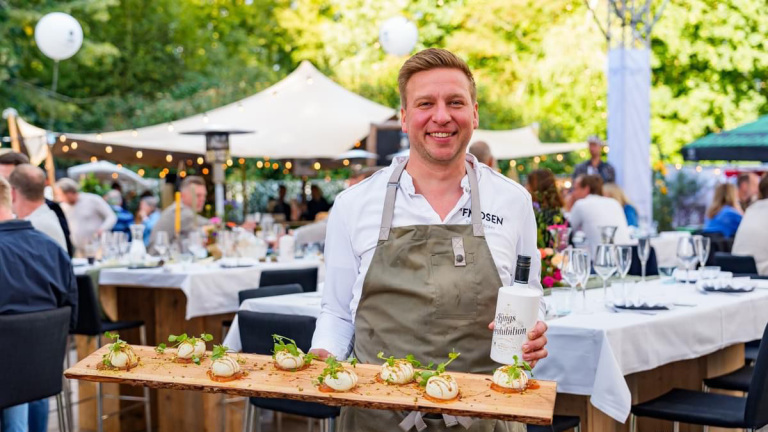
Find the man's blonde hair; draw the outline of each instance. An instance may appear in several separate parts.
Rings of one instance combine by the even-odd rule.
[[[468,79],[470,83],[470,91],[472,102],[476,103],[476,86],[474,78],[468,66],[464,61],[448,50],[435,48],[430,48],[419,52],[411,57],[404,63],[399,72],[398,79],[398,83],[402,107],[406,107],[406,88],[409,81],[414,74],[421,72],[439,68],[456,69],[462,72]]]
[[[0,208],[3,208],[9,210],[12,208],[11,191],[11,187],[7,180],[0,175]]]

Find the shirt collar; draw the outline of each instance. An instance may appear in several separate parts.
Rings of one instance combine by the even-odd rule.
[[[413,184],[413,180],[409,173],[405,169],[400,179],[400,189],[405,192],[411,195],[415,195],[415,187]],[[474,155],[470,153],[466,153],[465,160],[469,162],[474,167],[478,182],[480,182],[482,175],[479,163]],[[390,166],[390,174],[394,167],[408,160],[409,156],[396,156],[393,160]],[[470,191],[469,180],[466,174],[461,181],[461,186],[465,193],[469,193]]]
[[[13,219],[15,220],[11,220],[0,222],[0,231],[10,231],[29,230],[34,229],[29,221],[23,220]]]

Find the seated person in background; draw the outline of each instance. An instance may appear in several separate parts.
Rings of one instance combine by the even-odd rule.
[[[638,227],[638,215],[636,209],[632,206],[627,197],[621,188],[621,187],[614,183],[607,183],[603,185],[603,196],[614,199],[619,202],[622,206],[629,226]]]
[[[283,219],[276,217],[276,220],[287,221],[293,220],[292,217],[291,207],[286,201],[287,189],[285,185],[279,185],[278,190],[278,197],[275,199],[271,199],[268,205],[268,212],[274,215],[280,215]]]
[[[203,210],[207,196],[207,191],[204,179],[198,176],[187,176],[181,183],[180,187],[181,203],[180,237],[184,238],[191,232],[211,223],[208,219],[198,215],[199,212]],[[175,204],[171,204],[162,211],[158,220],[151,231],[150,242],[150,247],[153,246],[158,232],[162,231],[167,232],[169,241],[172,242],[176,241],[175,224]]]
[[[29,163],[29,158],[25,155],[21,153],[9,151],[0,155],[0,176],[8,180],[10,174],[16,166]],[[71,258],[74,253],[74,248],[71,241],[69,225],[62,209],[58,203],[45,197],[45,203],[56,215],[60,226],[64,235],[66,243],[66,249]]]
[[[18,219],[30,221],[35,229],[47,235],[61,246],[63,250],[67,251],[67,243],[56,214],[45,203],[44,193],[46,177],[43,170],[30,164],[22,164],[17,166],[11,174],[9,180],[12,190],[13,211]]]
[[[754,172],[740,173],[737,178],[738,199],[741,206],[742,211],[746,211],[750,204],[758,200],[758,185],[760,181],[760,177]]]
[[[613,243],[620,245],[631,243],[626,217],[621,206],[616,200],[602,196],[603,181],[601,177],[596,175],[584,175],[576,178],[572,194],[575,201],[569,215],[569,221],[574,232],[580,230],[584,232],[590,254],[594,254],[597,245],[602,243],[600,228],[604,226],[613,226],[617,227]]]
[[[47,235],[35,229],[29,221],[14,219],[11,207],[11,187],[5,179],[0,176],[0,314],[17,314],[43,311],[66,306],[71,306],[70,330],[76,325],[78,292],[76,281],[68,255],[64,249]],[[0,430],[7,432],[46,432],[48,417],[48,399],[44,399],[0,410]]]
[[[479,162],[485,164],[490,167],[496,169],[495,163],[495,159],[492,154],[490,147],[486,142],[482,141],[476,141],[470,145],[468,152],[475,156]]]
[[[744,255],[753,256],[757,265],[758,273],[763,276],[768,276],[768,230],[766,226],[768,219],[768,173],[762,177],[759,183],[759,200],[752,203],[745,213],[736,233],[732,249],[733,255]]]
[[[311,199],[306,204],[306,210],[302,217],[303,220],[313,221],[318,213],[322,212],[326,212],[330,209],[330,205],[324,197],[321,190],[318,185],[313,184],[311,187]]]
[[[720,233],[725,237],[730,238],[734,236],[742,219],[743,215],[738,199],[737,190],[734,185],[727,183],[723,183],[716,187],[712,203],[706,212],[706,220],[702,231],[709,233]]]
[[[134,223],[134,216],[123,207],[123,199],[120,190],[116,189],[112,189],[105,195],[105,199],[115,213],[117,220],[112,229],[113,232],[124,232],[130,236],[130,225]]]
[[[158,208],[158,199],[152,195],[142,197],[139,203],[139,208],[137,212],[137,217],[138,223],[143,224],[145,227],[143,235],[145,246],[149,246],[150,237],[153,228],[159,219],[161,214]]]

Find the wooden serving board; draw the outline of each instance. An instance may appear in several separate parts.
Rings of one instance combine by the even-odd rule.
[[[206,375],[211,361],[207,356],[200,365],[173,363],[174,350],[169,349],[163,354],[157,354],[151,346],[133,346],[134,351],[140,358],[139,366],[128,371],[97,370],[97,366],[108,349],[104,346],[65,371],[64,375],[70,379],[135,385],[161,389],[187,390],[255,397],[291,399],[337,406],[354,406],[377,409],[414,411],[483,418],[489,418],[543,425],[551,425],[556,395],[556,382],[538,380],[539,388],[522,393],[504,394],[490,389],[491,376],[449,372],[459,383],[461,398],[451,402],[439,403],[426,400],[423,389],[414,384],[400,386],[383,384],[375,380],[381,365],[358,364],[354,369],[359,378],[357,387],[348,392],[323,393],[313,383],[326,365],[320,361],[313,361],[311,367],[298,372],[281,371],[275,367],[270,356],[247,354],[237,354],[243,370],[248,372],[247,376],[234,381],[223,383],[213,381]]]

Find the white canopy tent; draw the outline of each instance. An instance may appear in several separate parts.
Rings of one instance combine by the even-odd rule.
[[[476,129],[470,142],[483,141],[488,144],[495,159],[500,160],[506,160],[538,156],[547,154],[566,153],[584,149],[588,146],[585,142],[575,143],[542,143],[539,139],[533,127],[527,126],[521,128],[501,131]]]
[[[205,154],[205,138],[198,136],[182,135],[178,132],[200,129],[210,123],[220,123],[239,129],[255,130],[254,134],[230,136],[231,156],[236,157],[306,158],[332,158],[350,148],[369,134],[371,124],[383,122],[396,114],[394,109],[375,103],[345,89],[321,73],[309,61],[303,61],[297,69],[280,82],[252,96],[207,112],[171,122],[142,128],[96,134],[65,134],[67,140],[85,141],[97,144],[128,147],[137,150],[156,150],[171,153]]]
[[[107,180],[113,180],[135,184],[140,189],[152,188],[152,181],[144,178],[132,171],[122,167],[103,160],[74,166],[67,169],[68,177],[76,179],[91,174],[100,179]]]

